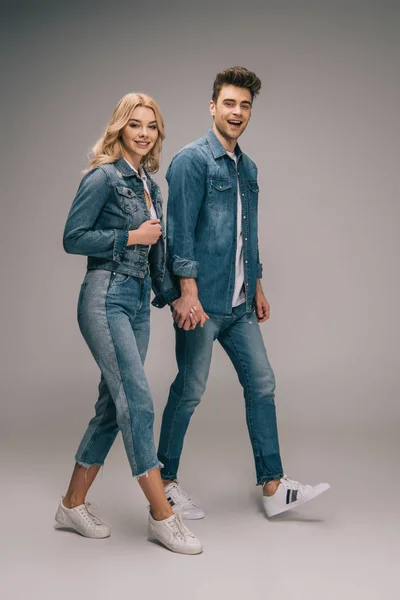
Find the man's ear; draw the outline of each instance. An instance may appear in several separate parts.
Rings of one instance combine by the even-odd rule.
[[[215,115],[215,104],[213,100],[211,100],[209,106],[210,113],[213,118]]]

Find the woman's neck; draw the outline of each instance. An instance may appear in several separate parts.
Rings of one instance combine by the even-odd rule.
[[[141,157],[135,154],[136,155],[131,155],[127,152],[123,153],[123,158],[125,158],[138,172],[141,165]]]

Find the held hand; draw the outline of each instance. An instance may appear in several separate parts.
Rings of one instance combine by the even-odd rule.
[[[264,293],[261,287],[257,287],[254,298],[254,303],[258,322],[261,323],[266,321],[270,316],[270,306],[268,302],[265,297]]]
[[[172,302],[173,312],[172,311],[173,317],[179,328],[183,328],[185,330],[194,329],[199,324],[201,328],[209,318],[207,314],[205,313],[197,296],[188,295],[184,295]]]
[[[162,231],[159,219],[151,219],[143,222],[138,229],[129,231],[128,245],[138,244],[145,245],[151,245],[156,243],[161,235]]]

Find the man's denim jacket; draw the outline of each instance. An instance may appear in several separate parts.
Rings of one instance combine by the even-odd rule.
[[[120,158],[116,162],[102,165],[89,171],[82,179],[68,216],[63,237],[64,248],[68,253],[88,255],[87,269],[102,269],[142,278],[147,274],[151,276],[153,289],[159,302],[164,304],[179,296],[165,267],[165,232],[161,193],[159,187],[146,172],[149,190],[157,216],[161,222],[163,234],[153,246],[139,244],[127,246],[129,230],[136,229],[146,220],[151,218],[145,198],[143,181],[127,163],[124,159]]]
[[[244,278],[247,312],[252,312],[257,278],[262,278],[262,266],[259,262],[257,213],[258,199],[257,166],[236,145],[237,167],[213,132],[209,130],[205,136],[186,146],[174,156],[166,175],[169,186],[167,218],[167,263],[175,276],[197,278],[200,302],[207,313],[218,315],[232,315],[232,299],[235,281],[235,265],[237,238],[237,217],[238,179],[242,204],[242,223]],[[154,305],[162,305],[155,300]]]

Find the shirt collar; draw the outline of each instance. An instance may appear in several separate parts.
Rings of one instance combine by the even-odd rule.
[[[207,131],[206,137],[212,151],[214,158],[219,158],[227,154],[227,152],[211,128]],[[234,151],[238,160],[242,154],[239,144],[236,144]]]

